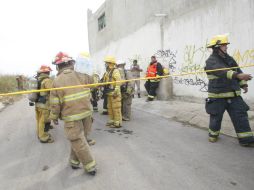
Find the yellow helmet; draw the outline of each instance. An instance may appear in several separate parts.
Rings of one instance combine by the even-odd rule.
[[[85,58],[89,58],[90,56],[91,55],[87,52],[81,52],[79,55],[80,57]]]
[[[107,56],[104,58],[104,62],[109,63],[111,63],[116,64],[116,60],[114,56]]]
[[[224,34],[225,35],[217,35],[212,38],[207,46],[207,48],[218,47],[221,45],[226,44],[230,44],[228,41],[228,35]]]

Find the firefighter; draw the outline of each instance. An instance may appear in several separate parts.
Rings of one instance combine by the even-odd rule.
[[[78,169],[81,162],[86,172],[92,175],[96,175],[96,163],[91,153],[90,148],[88,144],[86,136],[87,128],[91,128],[91,124],[92,106],[90,100],[90,88],[72,88],[74,89],[53,90],[50,94],[51,110],[50,117],[53,121],[54,124],[58,125],[58,119],[64,120],[64,128],[65,134],[71,145],[70,164],[73,169]],[[69,56],[65,53],[59,52],[56,56],[53,63],[56,67],[58,71],[57,77],[53,81],[53,88],[60,87],[71,86],[84,84],[88,84],[92,83],[92,77],[86,74],[82,74],[74,71],[74,60]]]
[[[252,79],[252,75],[243,73],[240,68],[227,70],[221,70],[213,72],[209,72],[208,70],[220,69],[223,68],[236,67],[238,66],[236,62],[232,57],[228,55],[227,50],[227,45],[229,44],[227,35],[218,35],[213,37],[207,47],[212,49],[212,53],[206,61],[205,69],[207,72],[207,76],[209,80],[208,87],[208,97],[206,100],[206,112],[210,114],[209,135],[209,142],[216,142],[218,139],[221,127],[221,124],[224,112],[227,111],[230,117],[235,129],[240,145],[249,147],[254,147],[254,138],[249,123],[247,111],[249,110],[249,106],[246,104],[241,96],[241,89],[243,89],[244,93],[248,93],[248,86],[247,81]]]
[[[158,62],[155,56],[152,56],[151,59],[151,61],[147,69],[146,76],[147,77],[153,77],[162,76],[163,74],[163,69],[162,65]],[[148,97],[146,101],[153,101],[156,95],[156,91],[159,86],[160,79],[150,79],[146,81],[145,86],[146,90],[148,94]]]
[[[140,73],[143,71],[138,64],[138,62],[135,58],[133,61],[133,64],[131,66],[132,77],[136,79],[136,78],[140,78]],[[138,98],[141,98],[140,91],[140,80],[136,80],[135,82],[134,80],[134,86],[135,84],[134,89],[135,87],[136,86],[137,86],[137,90]]]
[[[52,136],[48,133],[51,126],[50,124],[51,122],[49,118],[50,111],[49,100],[49,92],[40,92],[37,94],[37,98],[35,101],[35,107],[37,126],[37,131],[38,139],[39,139],[41,143],[50,143],[54,142]],[[37,88],[40,89],[47,89],[52,88],[52,81],[49,76],[50,76],[50,72],[52,71],[50,67],[45,65],[42,65],[37,73]]]
[[[101,86],[103,87],[100,88],[102,92],[103,106],[102,116],[103,115],[108,115],[107,100],[107,96],[105,87]],[[108,71],[109,73],[109,68],[107,64],[105,64],[106,71],[103,75],[103,76],[100,81],[100,82],[104,82],[106,80],[105,78],[107,74]]]
[[[107,96],[107,104],[109,119],[106,125],[107,126],[111,128],[120,128],[122,124],[121,104],[121,96],[120,83],[116,83],[114,84],[110,84],[105,86],[105,92]],[[119,70],[115,67],[116,63],[115,57],[111,56],[106,56],[104,60],[108,67],[108,71],[105,75],[104,82],[112,82],[119,81],[121,80],[121,76]]]
[[[131,116],[131,108],[132,100],[134,92],[134,82],[126,82],[121,85],[122,104],[122,120],[125,121],[129,121]],[[121,75],[121,79],[124,80],[128,80],[132,78],[132,74],[125,69],[125,67],[126,63],[123,61],[118,61],[117,67],[119,70]]]
[[[93,111],[96,112],[98,112],[98,106],[99,94],[99,90],[96,86],[95,88],[92,88],[91,91],[92,96],[91,101],[93,107]],[[93,82],[95,83],[99,83],[99,75],[94,73],[92,77],[93,77]]]

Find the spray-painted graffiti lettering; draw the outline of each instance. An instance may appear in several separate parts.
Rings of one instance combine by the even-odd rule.
[[[169,69],[171,72],[175,72],[176,68],[176,57],[177,51],[173,51],[169,49],[167,50],[158,50],[155,55],[156,55],[157,58],[159,62],[161,62],[164,66],[166,65]]]
[[[209,55],[209,53],[205,45],[201,47],[197,47],[194,45],[186,45],[184,51],[183,63],[181,65],[179,70],[184,73],[191,72],[201,71],[204,69],[204,65],[205,61]],[[193,77],[194,76],[174,77],[173,79],[175,84],[179,84],[189,86],[200,86],[200,91],[203,92],[207,92],[208,88],[207,79],[206,74],[197,74]]]
[[[193,77],[195,78],[186,78],[178,77],[174,77],[173,80],[175,84],[180,84],[188,86],[200,86],[200,89],[198,89],[202,92],[207,92],[208,88],[206,87],[208,87],[207,83],[204,79],[200,78],[197,76]]]
[[[185,47],[184,54],[184,62],[181,69],[182,72],[194,72],[200,70],[202,70],[204,65],[205,60],[208,56],[208,52],[209,53],[206,47],[206,45],[198,48],[194,45],[188,45]]]
[[[239,65],[243,65],[252,64],[254,63],[254,49],[249,49],[251,50],[247,50],[243,53],[242,53],[238,50],[235,51],[233,55],[234,58]]]

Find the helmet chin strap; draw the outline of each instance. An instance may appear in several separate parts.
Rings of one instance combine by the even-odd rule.
[[[224,52],[220,49],[220,46],[216,46],[218,47],[214,47],[214,51],[218,53],[218,54],[223,56],[224,57],[228,54]]]
[[[223,56],[226,56],[228,54],[226,53],[219,48],[218,47],[220,54],[221,52]]]

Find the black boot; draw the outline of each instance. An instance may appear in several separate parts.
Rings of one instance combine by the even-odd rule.
[[[48,132],[51,128],[51,127],[50,123],[45,123],[45,125],[44,132]]]
[[[251,142],[247,143],[240,143],[241,146],[246,147],[254,147],[254,142]]]
[[[140,93],[138,93],[138,98],[141,98]]]
[[[154,99],[155,98],[148,97],[146,100],[146,102],[153,101]]]

